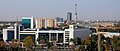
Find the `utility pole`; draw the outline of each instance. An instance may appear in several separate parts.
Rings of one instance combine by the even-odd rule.
[[[98,51],[100,51],[101,47],[100,49],[101,44],[100,46],[101,37],[99,32],[100,24],[99,25],[100,21],[98,19],[97,23],[98,23],[97,29],[98,39]]]

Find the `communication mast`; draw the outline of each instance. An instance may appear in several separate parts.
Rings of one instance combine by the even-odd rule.
[[[77,15],[77,4],[75,4],[75,22],[79,21],[78,20]]]

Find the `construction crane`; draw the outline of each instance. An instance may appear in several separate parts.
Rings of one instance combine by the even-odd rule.
[[[100,21],[99,20],[97,21],[98,25],[96,30],[98,35],[98,51],[100,51],[101,47],[100,49],[100,43],[101,39],[99,31],[100,25],[99,27],[100,23],[99,25]]]
[[[96,29],[98,36],[98,51],[100,51],[101,47],[100,48],[101,44],[101,34],[106,34],[108,32],[104,32],[104,29],[120,29],[120,26],[112,26],[112,25],[108,27],[106,27],[105,21],[104,23],[103,21],[104,25],[103,27],[100,27],[100,21],[99,20],[97,21],[98,25]],[[108,46],[104,45],[107,49],[108,47]],[[101,29],[102,29],[102,31],[98,31]],[[108,50],[111,48],[109,47],[109,49],[106,50]]]

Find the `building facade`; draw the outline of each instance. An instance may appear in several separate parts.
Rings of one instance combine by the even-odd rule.
[[[8,29],[3,29],[3,40],[6,41],[12,41],[12,39],[15,39],[15,29],[11,28],[6,28]]]
[[[42,39],[40,38],[45,38],[47,41],[52,42],[55,38],[55,41],[59,44],[63,43],[64,41],[64,31],[52,30],[49,31],[43,30],[39,31],[37,31],[36,37],[36,41],[38,38]],[[37,43],[38,43],[38,42],[37,41]]]
[[[59,22],[63,22],[63,18],[59,17],[56,17],[56,21]]]
[[[51,19],[41,18],[36,18],[35,21],[36,26],[34,27],[39,28],[43,28],[52,27],[56,26],[56,20],[55,19]]]
[[[31,36],[35,43],[36,42],[38,45],[39,43],[37,41],[38,38],[42,39],[40,38],[46,38],[44,39],[50,42],[53,42],[55,40],[57,44],[61,44],[68,43],[67,38],[72,39],[74,38],[74,26],[73,25],[69,25],[69,28],[68,29],[60,30],[46,30],[42,29],[42,30],[38,28],[40,28],[45,27],[43,28],[52,27],[56,26],[56,19],[48,19],[36,18],[35,20],[36,28],[34,28],[34,21],[33,17],[23,17],[22,20],[22,25],[18,25],[17,23],[13,26],[15,27],[8,27],[7,29],[3,29],[3,37],[4,41],[12,41],[13,39],[17,39],[21,41],[19,42],[23,42],[23,41],[27,36]]]
[[[20,31],[19,34],[19,40],[22,42],[27,36],[31,36],[35,43],[36,33],[36,31]]]
[[[34,27],[34,20],[33,16],[29,17],[22,17],[22,24],[25,30],[26,29],[33,29]]]
[[[73,13],[69,12],[67,14],[67,21],[72,21],[72,14]]]
[[[58,45],[59,44],[68,43],[67,38],[72,39],[74,39],[74,32],[73,25],[71,25],[70,24],[69,29],[61,30],[38,30],[40,29],[34,30],[28,30],[20,31],[20,29],[18,35],[16,30],[18,29],[13,28],[15,27],[11,28],[3,29],[3,39],[6,41],[12,41],[13,39],[17,39],[18,36],[18,41],[19,39],[21,43],[23,40],[24,39],[28,36],[31,36],[35,43],[36,42],[38,45],[39,43],[37,41],[38,38],[44,38],[48,41],[51,42],[55,39]]]
[[[65,23],[63,21],[63,18],[59,17],[56,17],[57,26],[59,26]]]

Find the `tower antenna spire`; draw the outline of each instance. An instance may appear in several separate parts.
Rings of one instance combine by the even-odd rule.
[[[75,4],[75,22],[79,21],[78,20],[77,15],[77,4]]]

